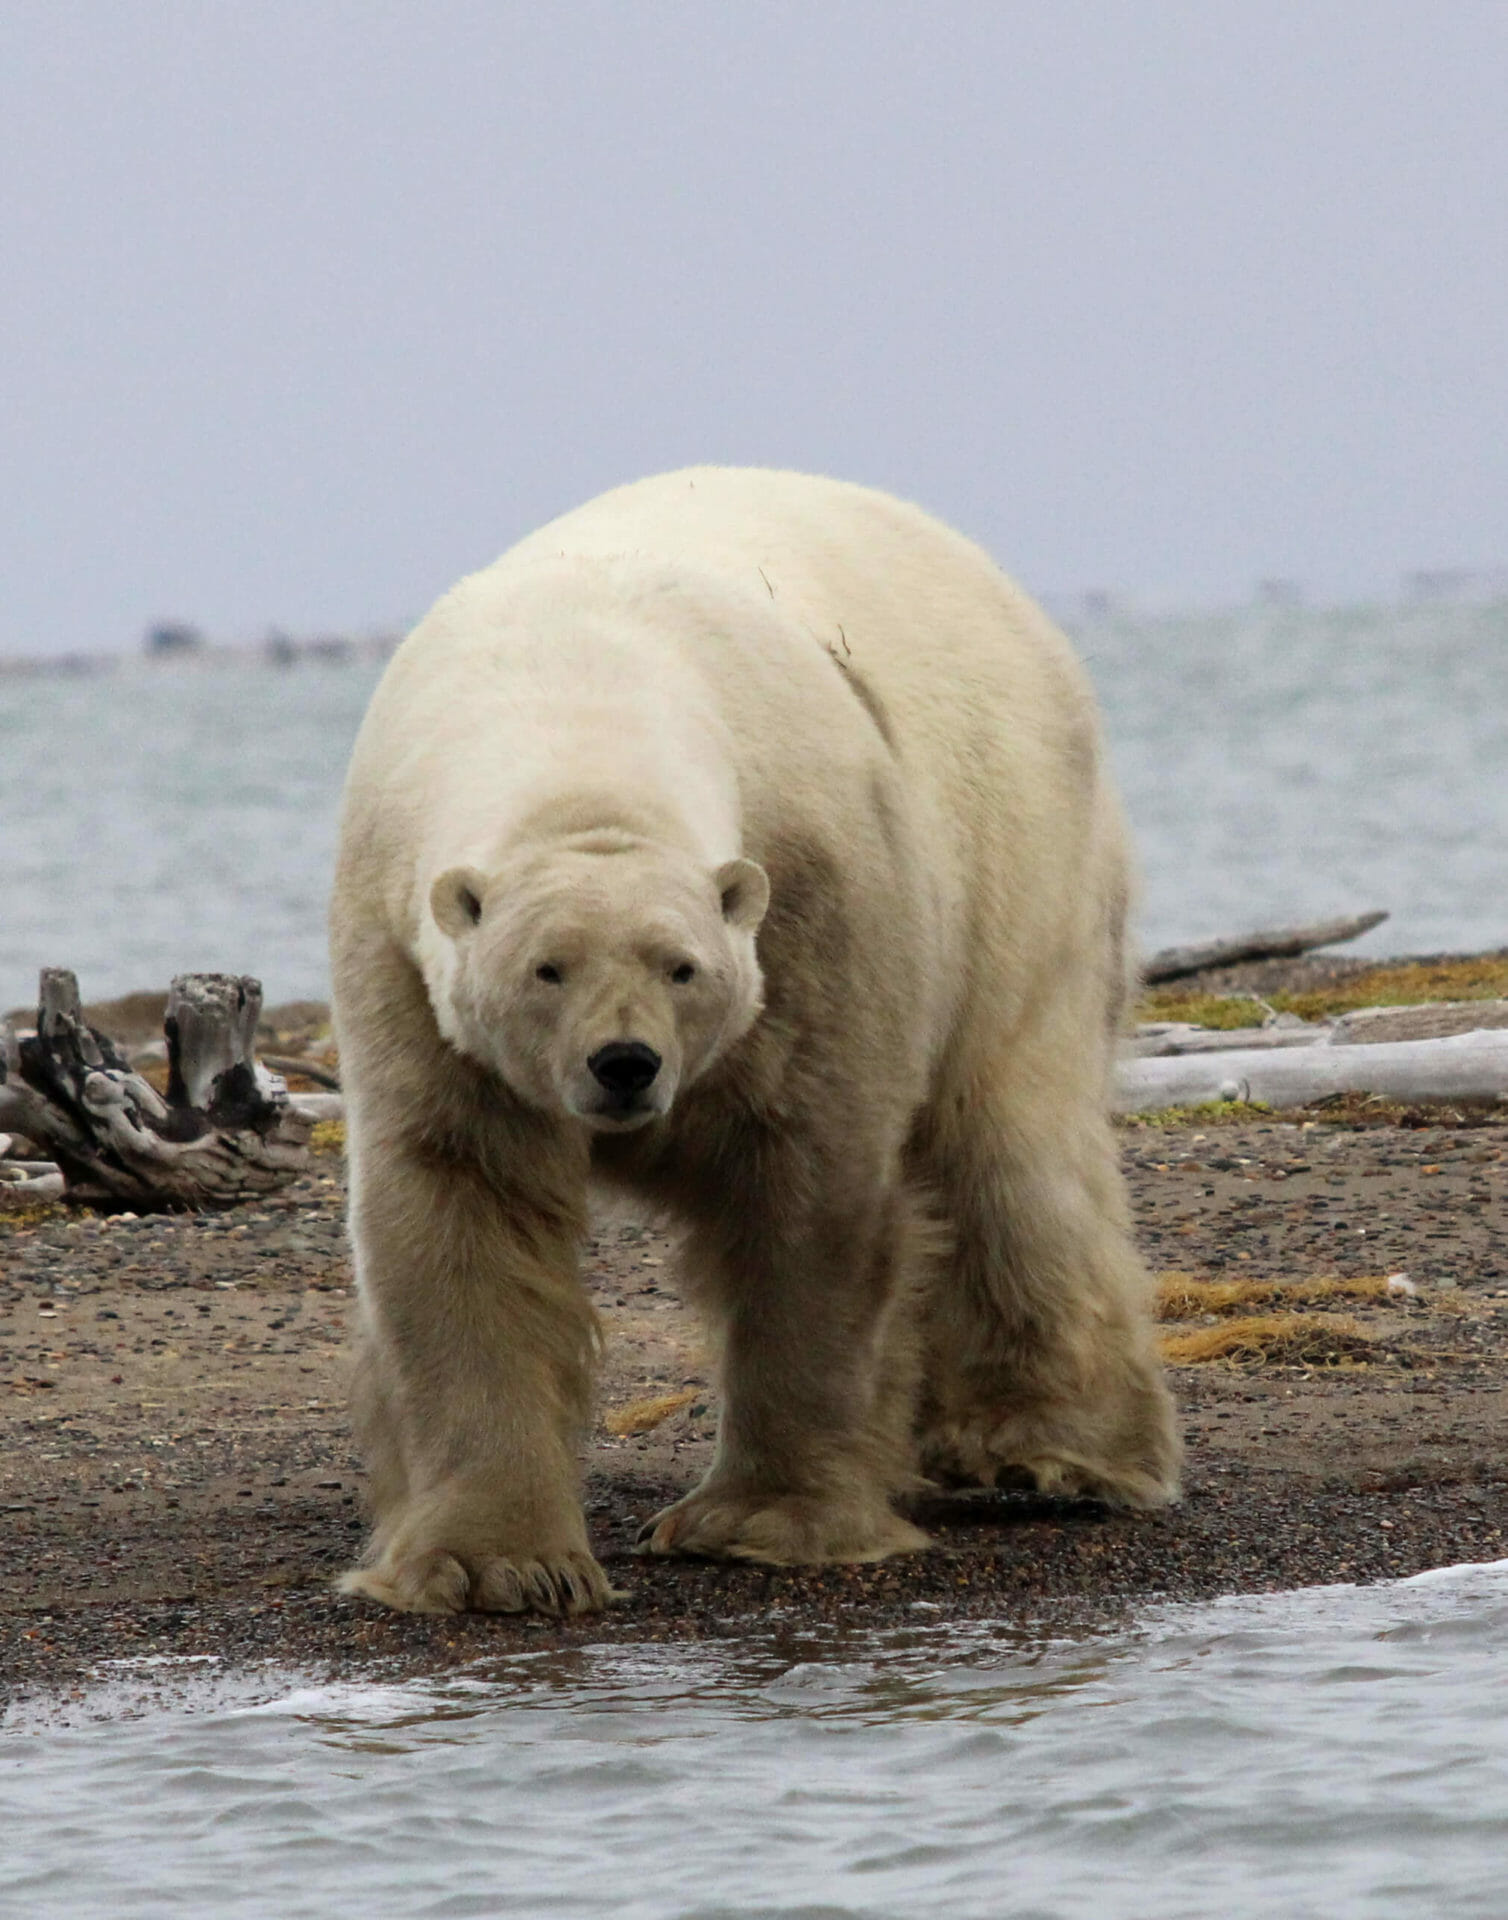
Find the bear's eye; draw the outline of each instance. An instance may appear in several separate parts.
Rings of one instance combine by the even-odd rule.
[[[551,984],[561,984],[563,979],[562,971],[552,963],[545,963],[538,966],[535,970],[535,977],[541,981]]]
[[[695,976],[696,968],[690,961],[679,963],[671,972],[670,977],[674,984],[688,984]]]

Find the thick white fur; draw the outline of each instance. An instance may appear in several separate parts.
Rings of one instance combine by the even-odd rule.
[[[370,1466],[376,1532],[348,1587],[411,1610],[596,1608],[608,1592],[583,1530],[574,1456],[589,1410],[596,1329],[575,1272],[591,1178],[627,1185],[688,1227],[688,1280],[719,1345],[725,1413],[709,1477],[650,1527],[647,1548],[790,1562],[875,1558],[924,1543],[891,1502],[925,1473],[984,1482],[1022,1472],[1043,1488],[1147,1507],[1175,1497],[1179,1449],[1154,1350],[1105,1105],[1125,986],[1126,850],[1088,689],[1064,639],[976,547],[911,507],[857,486],[775,472],[700,469],[626,486],[551,524],[443,598],[398,652],[374,698],[350,766],[332,924],[337,1026],[347,1098],[360,1309],[357,1417]],[[609,1040],[643,1042],[665,1061],[644,1113],[600,1116],[586,1059]]]

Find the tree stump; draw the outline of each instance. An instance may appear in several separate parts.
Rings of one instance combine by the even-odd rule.
[[[33,1033],[4,1028],[0,1076],[0,1126],[23,1135],[55,1159],[67,1199],[149,1210],[223,1208],[274,1191],[306,1171],[312,1118],[292,1107],[284,1081],[255,1059],[254,1038],[262,1002],[261,982],[247,976],[188,974],[173,979],[164,1016],[170,1077],[166,1099],[133,1069],[108,1037],[84,1022],[77,979],[69,970],[49,968],[41,972],[37,1027]]]

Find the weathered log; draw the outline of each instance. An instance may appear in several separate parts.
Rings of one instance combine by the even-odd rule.
[[[338,1075],[327,1064],[300,1056],[288,1056],[264,1052],[260,1057],[263,1064],[285,1076],[297,1075],[312,1080],[315,1084],[336,1092],[340,1091],[341,1083]]]
[[[1338,1018],[1329,1032],[1332,1045],[1373,1045],[1381,1043],[1438,1039],[1469,1032],[1508,1028],[1508,999],[1469,1002],[1438,1002],[1396,1007],[1361,1008]]]
[[[1508,1027],[1508,999],[1470,1002],[1440,1002],[1358,1009],[1328,1021],[1305,1022],[1290,1014],[1279,1014],[1265,1026],[1222,1030],[1185,1023],[1146,1023],[1136,1028],[1125,1050],[1141,1058],[1221,1053],[1254,1049],[1268,1050],[1323,1045],[1352,1046],[1439,1039]]]
[[[54,1165],[49,1164],[47,1170],[36,1175],[0,1181],[0,1208],[35,1205],[39,1203],[50,1203],[63,1199],[66,1184],[63,1176]]]
[[[1267,1050],[1308,1047],[1327,1043],[1332,1029],[1325,1023],[1298,1023],[1228,1030],[1210,1029],[1191,1024],[1150,1025],[1137,1030],[1128,1049],[1138,1057],[1170,1057],[1254,1049]]]
[[[1275,929],[1159,951],[1144,962],[1141,977],[1150,984],[1176,979],[1247,960],[1291,957],[1319,948],[1352,941],[1389,918],[1387,911],[1374,912],[1297,927]]]
[[[69,1199],[124,1204],[138,1210],[225,1207],[284,1186],[306,1169],[312,1118],[293,1107],[283,1081],[256,1061],[254,1037],[261,1004],[261,984],[252,978],[215,974],[183,975],[172,981],[165,1014],[169,1075],[167,1099],[136,1073],[108,1037],[83,1020],[77,980],[67,969],[42,970],[37,1027],[32,1033],[5,1027],[0,1072],[0,1125],[19,1132],[56,1160]]]
[[[1189,1056],[1124,1060],[1116,1073],[1113,1106],[1122,1113],[1229,1100],[1258,1101],[1277,1107],[1297,1107],[1336,1093],[1357,1092],[1405,1102],[1508,1101],[1508,1030],[1488,1030],[1439,1039],[1342,1046],[1320,1044],[1291,1051],[1237,1050]]]

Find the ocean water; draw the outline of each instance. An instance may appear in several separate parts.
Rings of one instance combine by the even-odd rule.
[[[1508,945],[1508,602],[1478,606],[1423,603],[1320,610],[1256,608],[1221,615],[1099,623],[1075,634],[1099,689],[1144,871],[1143,928],[1148,948],[1230,932],[1382,907],[1392,919],[1349,951],[1363,954],[1469,951]]]
[[[1075,635],[1097,681],[1145,875],[1141,932],[1146,947],[1379,906],[1394,917],[1353,951],[1381,954],[1508,945],[1508,603],[1312,610],[1255,608],[1210,615],[1094,621]],[[0,1008],[31,1003],[40,965],[73,966],[89,998],[163,985],[174,972],[217,968],[260,975],[270,1001],[327,994],[323,920],[342,770],[379,665],[310,660],[279,669],[250,656],[160,665],[132,662],[107,675],[0,677],[0,838],[6,885],[0,920]]]
[[[118,1666],[75,1702],[20,1702],[0,1733],[0,1911],[34,1920],[215,1915],[216,1920],[335,1920],[339,1916],[620,1916],[622,1920],[910,1920],[929,1911],[957,1920],[1499,1920],[1508,1908],[1508,1561],[1392,1583],[1153,1609],[1116,1632],[1036,1634],[1004,1623],[802,1643],[759,1624],[739,1643],[549,1651],[501,1660],[442,1681],[322,1688],[283,1674],[219,1675],[210,1663]]]

